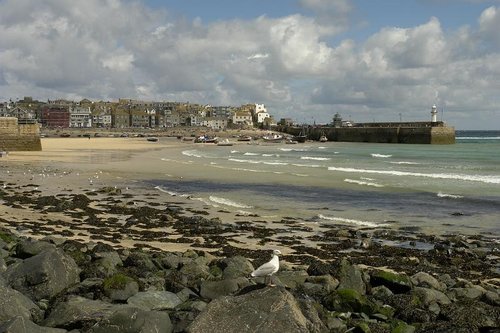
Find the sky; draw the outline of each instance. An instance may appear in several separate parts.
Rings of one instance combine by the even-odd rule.
[[[262,102],[275,119],[290,118],[299,123],[329,124],[337,111],[346,121],[430,121],[431,105],[436,104],[439,111],[438,119],[458,129],[481,129],[500,130],[500,0],[145,0],[0,0],[0,101],[14,100],[29,96],[43,101],[54,98],[103,100],[132,99],[185,102],[223,106]]]

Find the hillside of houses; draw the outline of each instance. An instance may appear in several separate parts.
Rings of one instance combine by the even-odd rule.
[[[239,106],[216,106],[177,102],[152,102],[127,99],[120,99],[116,101],[92,101],[85,99],[78,101],[59,100],[38,101],[26,96],[24,99],[16,101],[0,102],[0,117],[16,117],[19,124],[38,123],[44,128],[52,129],[67,128],[167,128],[181,126],[205,127],[215,130],[221,130],[239,128],[268,128],[275,124],[273,117],[269,114],[264,104],[247,104]]]

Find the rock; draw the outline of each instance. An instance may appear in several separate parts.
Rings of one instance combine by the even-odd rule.
[[[413,291],[413,293],[420,301],[423,305],[427,306],[427,307],[433,303],[436,303],[442,305],[451,303],[450,299],[443,293],[437,290],[428,288],[419,287],[415,287]]]
[[[29,240],[23,240],[17,243],[15,247],[15,251],[14,255],[18,258],[25,259],[31,257],[40,253],[44,251],[57,248],[54,245],[48,242],[28,239]]]
[[[409,292],[412,286],[412,283],[409,277],[405,275],[392,272],[384,270],[375,270],[370,273],[370,282],[372,286],[378,286],[383,285],[390,289],[393,293],[404,293]]]
[[[64,329],[45,327],[39,326],[27,319],[21,316],[16,316],[0,325],[0,333],[61,333],[68,332]]]
[[[326,324],[329,330],[329,332],[334,333],[345,333],[347,330],[347,326],[341,319],[337,318],[329,317],[326,322]]]
[[[326,275],[331,274],[329,275],[334,275],[336,271],[335,267],[332,264],[323,262],[318,260],[317,260],[312,263],[311,263],[307,269],[307,271],[308,275],[313,276],[319,276]]]
[[[71,296],[66,302],[62,302],[56,305],[49,315],[42,323],[45,326],[71,329],[86,326],[91,326],[103,319],[109,317],[117,309],[118,305],[116,305],[98,300],[91,300],[78,296]]]
[[[373,287],[371,290],[371,295],[377,299],[384,302],[387,299],[393,295],[393,292],[388,288],[382,285],[381,286]]]
[[[308,275],[306,271],[279,271],[275,276],[279,279],[280,283],[287,288],[291,289],[295,289],[303,285],[306,280],[308,277]]]
[[[348,312],[357,312],[364,313],[370,315],[378,312],[376,304],[371,301],[365,296],[361,294],[356,290],[352,289],[338,289],[330,294],[326,296],[323,301],[323,305],[330,311]]]
[[[104,319],[94,326],[87,332],[92,333],[158,333],[156,332],[168,333],[172,332],[173,328],[169,316],[166,312],[152,311],[146,311],[141,309],[124,307],[116,309],[109,317]]]
[[[400,321],[392,328],[391,333],[414,333],[415,331],[415,327],[407,324],[407,323]]]
[[[202,332],[282,332],[323,332],[327,331],[326,327],[319,321],[312,321],[304,315],[298,303],[292,295],[283,288],[276,287],[274,288],[264,288],[250,292],[240,296],[228,296],[219,298],[209,303],[205,310],[199,314],[187,329],[187,332],[195,333]]]
[[[500,296],[498,292],[488,291],[484,294],[483,301],[491,305],[498,306],[500,307]]]
[[[174,293],[167,291],[149,291],[145,292],[139,292],[132,296],[133,297],[128,298],[127,303],[132,306],[146,310],[172,310],[178,305],[182,303],[182,300]]]
[[[43,312],[39,309],[37,305],[30,300],[30,299],[19,292],[18,291],[5,286],[0,286],[0,323],[8,320],[17,316],[19,316],[24,319],[38,321],[43,317]]]
[[[134,295],[139,292],[139,286],[137,282],[133,279],[125,275],[119,273],[108,278],[104,280],[103,285],[103,290],[106,295],[114,301],[126,301],[130,297]]]
[[[419,272],[410,277],[413,284],[417,286],[422,287],[430,288],[438,290],[443,291],[446,289],[446,285],[445,285],[441,283],[435,278],[429,274],[424,272]]]
[[[5,274],[6,280],[11,287],[21,292],[34,300],[49,299],[55,296],[68,287],[79,282],[79,276],[80,270],[72,258],[67,255],[60,249],[52,249],[40,253],[23,261],[23,262],[9,266]]]
[[[151,273],[157,272],[158,269],[152,260],[149,254],[138,251],[133,251],[135,252],[131,252],[124,262],[124,265],[130,267],[128,268],[133,268],[134,273],[138,276],[145,277]]]
[[[338,287],[340,289],[351,289],[356,291],[361,294],[366,294],[366,287],[365,283],[363,279],[363,274],[359,268],[353,265],[345,259],[343,259],[340,264],[339,279],[340,283]]]
[[[485,289],[479,286],[475,286],[464,288],[452,288],[449,292],[450,299],[451,298],[456,300],[465,298],[468,299],[479,299],[486,293]]]
[[[93,257],[95,258],[92,263],[93,268],[89,269],[94,272],[95,277],[104,278],[112,276],[118,272],[118,267],[124,266],[119,254],[115,251],[110,252],[101,252],[95,253]]]
[[[4,272],[7,268],[7,266],[4,259],[0,256],[0,273]]]
[[[318,300],[322,299],[325,295],[329,294],[335,290],[339,284],[339,281],[334,278],[330,275],[325,275],[321,276],[311,276],[307,278],[302,287],[304,291],[307,295],[312,297]]]
[[[240,289],[239,279],[225,279],[227,280],[215,281],[205,281],[201,282],[200,289],[200,296],[206,299],[212,300],[220,297],[230,295],[234,293]]]
[[[221,262],[226,266],[223,270],[223,279],[231,279],[241,277],[246,277],[250,276],[250,274],[254,269],[253,265],[247,258],[240,256],[234,256],[236,257],[226,258]]]
[[[198,289],[201,281],[208,279],[210,276],[210,271],[208,266],[205,264],[203,259],[201,262],[194,260],[187,263],[180,269],[180,273],[186,276],[186,286]]]

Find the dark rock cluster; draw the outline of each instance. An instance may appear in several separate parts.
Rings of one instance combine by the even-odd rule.
[[[425,332],[500,332],[500,281],[491,264],[486,271],[475,271],[476,265],[459,276],[453,274],[453,256],[447,253],[449,260],[429,260],[430,256],[446,256],[440,252],[452,253],[465,244],[449,244],[447,249],[430,251],[413,257],[387,256],[381,245],[377,250],[387,263],[398,259],[399,265],[379,265],[377,260],[363,262],[359,256],[342,255],[329,259],[312,257],[298,265],[299,258],[286,254],[282,259],[282,268],[273,278],[274,287],[265,285],[263,278],[251,279],[250,274],[257,265],[269,259],[271,253],[226,247],[213,254],[200,250],[173,252],[117,248],[101,242],[86,243],[52,237],[37,240],[17,236],[4,228],[0,233],[0,332],[128,332],[347,332],[400,333]],[[483,261],[496,255],[494,247],[488,247]],[[201,226],[193,218],[193,230]],[[202,223],[209,230],[217,230]]]

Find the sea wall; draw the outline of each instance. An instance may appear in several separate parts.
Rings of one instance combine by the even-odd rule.
[[[420,144],[455,144],[455,131],[453,127],[441,126],[429,126],[427,127],[344,127],[340,128],[328,127],[310,127],[307,131],[309,139],[318,140],[323,133],[327,137],[329,141],[350,142],[391,143]],[[298,135],[302,129],[293,127],[282,127],[277,130],[293,135]]]
[[[40,151],[42,150],[40,138],[40,129],[38,123],[30,124],[23,124],[19,125],[16,117],[0,117],[0,150],[5,151]]]

